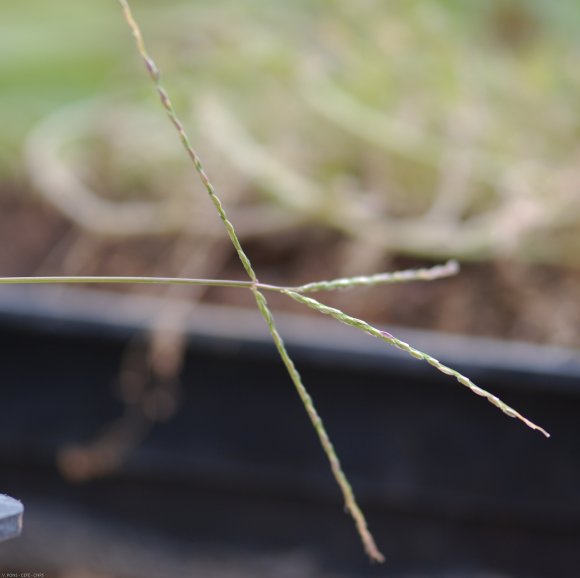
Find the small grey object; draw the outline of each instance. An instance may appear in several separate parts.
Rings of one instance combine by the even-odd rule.
[[[21,502],[6,495],[0,494],[0,542],[20,535],[22,528],[22,523],[24,507]]]

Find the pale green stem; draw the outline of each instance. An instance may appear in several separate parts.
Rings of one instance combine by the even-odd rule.
[[[343,471],[338,457],[322,421],[314,405],[311,397],[303,384],[301,377],[287,351],[283,340],[276,327],[273,317],[263,294],[254,288],[253,292],[259,309],[266,322],[277,349],[311,421],[330,464],[334,476],[342,492],[345,502],[345,506],[353,518],[364,545],[366,551],[370,558],[380,562],[384,561],[384,557],[377,547],[373,537],[369,530],[364,516],[357,503],[351,486]]]
[[[387,333],[376,328],[364,321],[350,316],[339,310],[323,304],[316,300],[291,291],[283,292],[295,300],[319,312],[332,317],[345,324],[355,327],[400,349],[417,359],[425,361],[443,373],[455,377],[457,381],[478,395],[485,398],[504,413],[510,417],[519,419],[529,427],[542,433],[547,437],[551,437],[549,433],[541,427],[532,422],[494,395],[476,385],[472,381],[455,370],[443,364],[438,360]]]
[[[41,277],[0,277],[0,285],[5,284],[147,284],[158,285],[162,284],[179,285],[209,286],[251,289],[253,287],[258,287],[263,290],[268,290],[282,292],[286,288],[249,281],[207,279],[160,277],[114,276],[43,276]]]
[[[435,266],[430,268],[425,268],[406,270],[389,273],[383,273],[367,276],[361,276],[309,283],[290,290],[299,293],[339,290],[365,286],[372,286],[380,284],[405,282],[414,281],[429,281],[458,274],[459,266],[456,261],[452,260],[444,264]]]

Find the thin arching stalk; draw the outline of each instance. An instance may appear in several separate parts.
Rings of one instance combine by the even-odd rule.
[[[251,281],[244,281],[167,277],[149,277],[127,276],[40,276],[38,277],[8,277],[0,278],[0,284],[135,284],[212,286],[238,288],[244,288],[249,289],[256,284]],[[261,289],[282,291],[284,288],[262,284],[259,285]]]

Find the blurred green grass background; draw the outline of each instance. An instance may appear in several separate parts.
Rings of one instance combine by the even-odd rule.
[[[152,2],[134,2],[134,8],[168,86],[196,141],[224,184],[258,192],[261,200],[274,202],[316,222],[384,249],[434,257],[491,258],[506,254],[525,259],[576,264],[580,241],[580,126],[578,107],[580,92],[580,4],[571,0],[445,1],[348,1],[244,2]],[[85,99],[103,96],[113,109],[123,103],[153,110],[155,101],[115,2],[4,1],[1,5],[0,34],[0,177],[3,181],[29,179],[23,152],[30,134],[44,117]],[[73,128],[85,154],[82,161],[100,168],[101,195],[111,196],[110,189],[120,183],[169,182],[168,189],[185,184],[174,177],[178,169],[159,150],[158,178],[150,174],[152,162],[128,169],[118,155],[104,164],[102,153],[119,135],[96,132],[94,120]],[[125,146],[126,157],[145,144],[140,137]],[[133,171],[126,179],[113,173]],[[129,189],[116,195],[136,196]],[[33,177],[37,189],[43,175]],[[161,139],[172,140],[169,130]],[[66,132],[66,114],[61,121]]]

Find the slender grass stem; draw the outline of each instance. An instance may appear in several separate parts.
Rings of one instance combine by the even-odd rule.
[[[161,285],[165,284],[174,285],[211,286],[219,287],[242,288],[250,289],[255,286],[263,290],[268,290],[282,292],[286,288],[249,281],[185,278],[162,277],[116,276],[44,276],[42,277],[6,277],[0,278],[0,285],[5,284],[144,284]]]

